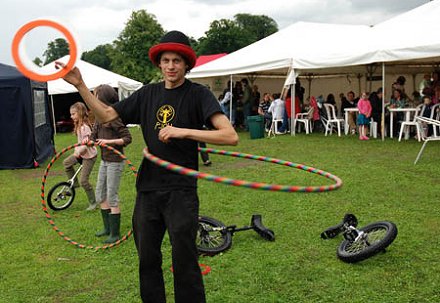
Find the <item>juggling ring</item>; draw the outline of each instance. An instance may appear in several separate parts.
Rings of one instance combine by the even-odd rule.
[[[145,158],[159,166],[180,174],[190,176],[196,178],[223,184],[262,190],[286,192],[322,192],[331,191],[340,188],[342,185],[342,180],[338,177],[328,172],[304,165],[268,157],[229,151],[213,149],[211,148],[198,148],[199,151],[203,152],[248,159],[262,161],[300,169],[310,173],[314,173],[335,181],[335,183],[330,185],[314,186],[295,186],[271,184],[234,179],[223,177],[201,172],[172,163],[159,158],[149,153],[148,149],[144,148],[143,153]]]
[[[12,46],[12,56],[19,71],[24,75],[30,79],[40,82],[45,82],[58,79],[64,76],[74,67],[77,57],[77,45],[73,36],[66,27],[54,21],[45,19],[35,20],[27,23],[20,28],[15,35],[13,39]],[[70,57],[65,67],[54,73],[45,75],[37,73],[33,71],[28,69],[22,61],[20,57],[19,50],[19,46],[21,41],[28,32],[35,28],[40,26],[44,26],[51,27],[61,32],[66,38],[69,45],[69,53]]]
[[[132,235],[132,230],[131,230],[119,240],[113,243],[107,245],[99,246],[93,246],[81,244],[77,242],[70,238],[61,231],[56,225],[53,218],[51,216],[48,211],[48,208],[45,199],[45,186],[47,177],[51,167],[60,157],[62,155],[68,151],[78,146],[84,145],[88,146],[100,146],[109,150],[118,155],[122,159],[126,162],[129,167],[133,172],[136,177],[137,175],[137,170],[128,158],[120,152],[112,147],[104,144],[103,145],[99,145],[96,143],[91,141],[87,143],[78,143],[67,147],[53,157],[48,165],[42,178],[41,196],[41,200],[43,211],[49,223],[53,228],[58,235],[71,244],[79,248],[94,249],[94,250],[105,249],[111,248],[117,246],[128,239]]]

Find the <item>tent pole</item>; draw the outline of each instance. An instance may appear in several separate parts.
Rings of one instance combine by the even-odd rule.
[[[50,95],[51,100],[52,116],[53,120],[54,134],[55,135],[57,134],[56,125],[55,116],[54,111],[55,113],[54,108],[53,95]]]
[[[293,128],[294,122],[294,121],[296,118],[296,114],[295,110],[296,106],[296,101],[295,90],[296,78],[295,80],[295,84],[291,84],[290,86],[291,94],[291,116],[290,125],[291,135],[295,135],[295,129]]]
[[[231,73],[230,78],[230,89],[231,99],[229,103],[230,108],[229,113],[229,120],[232,125],[233,125],[232,116],[232,111],[233,95],[232,96],[233,88],[233,76]]]
[[[386,98],[385,75],[385,62],[382,62],[382,106],[381,123],[380,128],[381,126],[381,133],[382,141],[384,141],[385,135],[385,102]]]

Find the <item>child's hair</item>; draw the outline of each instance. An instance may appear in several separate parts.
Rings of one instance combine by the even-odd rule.
[[[95,96],[101,101],[102,101],[108,105],[114,104],[119,101],[118,99],[118,95],[115,89],[109,85],[105,84],[104,84],[97,86],[94,90]]]
[[[74,121],[74,128],[73,132],[76,134],[80,129],[83,124],[85,124],[91,127],[91,124],[89,119],[88,110],[85,104],[81,102],[76,102],[70,107],[71,111],[73,109],[77,111],[78,117],[78,121]]]

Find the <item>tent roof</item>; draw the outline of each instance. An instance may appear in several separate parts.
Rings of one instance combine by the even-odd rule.
[[[218,54],[206,55],[202,55],[198,57],[196,63],[194,67],[196,67],[207,63],[211,61],[215,60],[224,56],[228,54],[226,53],[220,53]]]
[[[17,78],[22,78],[25,76],[19,72],[18,69],[12,66],[0,63],[0,80],[6,79]]]
[[[245,74],[256,73],[262,75],[286,75],[290,68],[304,73],[324,74],[355,73],[361,72],[365,73],[365,65],[386,62],[388,71],[395,70],[402,70],[402,67],[412,65],[416,71],[422,67],[432,69],[433,62],[440,59],[440,37],[430,34],[440,31],[440,23],[436,21],[440,13],[440,0],[436,0],[374,26],[331,24],[304,22],[298,22],[248,46],[214,61],[195,68],[188,74],[188,78],[198,78],[238,74]]]
[[[356,37],[368,35],[369,26],[360,25],[348,25],[302,22],[297,22],[284,29],[228,55],[199,67],[193,69],[189,75],[190,78],[194,78],[255,72],[266,73],[284,73],[292,66],[298,69],[324,68],[345,65],[353,65],[365,63],[370,63],[370,55],[366,49],[355,44],[347,48],[347,37]],[[357,50],[356,56],[348,56],[348,54],[354,54]]]
[[[84,81],[87,86],[91,90],[102,84],[107,84],[115,88],[119,87],[121,83],[132,86],[139,86],[143,84],[137,81],[120,75],[104,69],[89,63],[81,60],[77,60],[76,65],[80,70]],[[58,80],[48,81],[48,89],[49,95],[72,93],[77,92],[76,88],[62,79],[56,79]],[[53,62],[42,67],[43,72],[49,73],[55,71],[54,64]],[[56,61],[66,62],[70,59],[68,55]]]

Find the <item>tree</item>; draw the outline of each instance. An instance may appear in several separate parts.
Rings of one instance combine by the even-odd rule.
[[[196,53],[206,55],[220,53],[230,53],[243,47],[251,43],[251,40],[247,36],[242,34],[240,27],[234,21],[226,19],[222,19],[220,20],[216,20],[211,23],[209,30],[205,33],[205,37],[199,38],[199,44]]]
[[[111,70],[111,63],[112,61],[110,57],[110,54],[112,50],[112,46],[110,44],[107,44],[103,45],[99,45],[94,49],[93,50],[84,52],[81,56],[81,59],[85,61],[90,63],[108,70]]]
[[[69,45],[65,39],[61,38],[58,38],[53,41],[48,43],[48,47],[46,51],[43,54],[44,59],[45,57],[44,64],[45,65],[64,56],[69,54]]]
[[[278,31],[278,26],[275,20],[267,16],[263,15],[238,14],[237,14],[234,17],[236,22],[240,28],[242,28],[247,34],[252,36],[253,42],[260,40]]]
[[[112,71],[142,82],[147,84],[156,74],[155,68],[149,59],[148,52],[151,47],[159,42],[160,38],[164,35],[164,31],[162,27],[157,21],[155,16],[146,12],[145,9],[133,12],[126,26],[114,42],[114,47],[110,52]]]
[[[43,65],[43,61],[38,57],[35,57],[35,59],[33,61],[34,64],[40,67]]]
[[[200,38],[196,50],[197,54],[202,55],[221,53],[230,53],[242,48],[261,39],[278,31],[277,23],[271,18],[263,15],[238,14],[234,16],[234,20],[224,19],[213,21],[210,25],[209,31],[205,32],[205,36]]]

